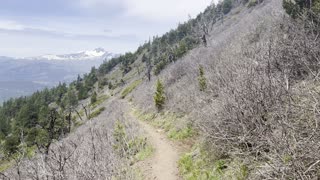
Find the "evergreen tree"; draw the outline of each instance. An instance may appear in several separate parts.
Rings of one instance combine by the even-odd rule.
[[[91,97],[91,104],[94,104],[97,100],[97,93],[95,92],[94,91]]]
[[[82,100],[88,97],[88,92],[84,86],[83,85],[82,83],[79,87],[78,98],[80,100]]]
[[[113,89],[113,85],[111,81],[108,83],[108,88],[109,90]]]
[[[154,101],[156,106],[158,110],[162,110],[165,102],[164,87],[160,80],[158,79],[156,87],[156,91],[154,97]]]
[[[200,66],[199,69],[199,75],[198,79],[199,83],[200,91],[205,91],[207,87],[206,79],[204,75],[204,70],[202,66]]]
[[[147,55],[144,53],[142,57],[142,62],[146,62],[148,59]]]
[[[223,1],[222,10],[224,14],[225,14],[229,13],[232,8],[232,6],[233,0],[225,0]]]
[[[76,85],[76,90],[79,90],[81,85],[82,80],[79,74],[75,83]]]
[[[18,151],[18,146],[20,145],[19,136],[12,135],[7,137],[5,143],[4,141],[3,148],[4,152],[7,156],[11,156]]]
[[[179,47],[177,48],[176,53],[175,53],[178,58],[184,57],[182,56],[185,55],[187,52],[188,51],[187,46],[185,42],[186,41],[182,41],[179,43]]]
[[[283,6],[286,12],[293,18],[298,18],[304,11],[306,9],[312,10],[315,13],[320,13],[320,0],[312,0],[314,1],[306,0],[283,0]]]
[[[121,64],[121,68],[123,72],[123,74],[127,74],[130,70],[131,72],[131,66],[130,66],[134,61],[136,57],[135,58],[134,54],[130,53],[126,53],[125,55],[120,57]]]
[[[108,85],[108,79],[106,78],[100,78],[98,81],[98,87],[99,89],[103,89],[104,87],[104,86]]]
[[[72,109],[78,105],[78,101],[75,91],[70,88],[69,88],[67,93],[64,99],[64,103],[66,108]]]

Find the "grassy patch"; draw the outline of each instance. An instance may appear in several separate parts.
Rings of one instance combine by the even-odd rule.
[[[208,179],[213,180],[230,179],[243,180],[247,178],[249,170],[248,167],[237,160],[228,158],[229,159],[219,159],[213,160],[208,152],[202,149],[198,146],[196,146],[191,153],[188,153],[182,156],[179,161],[179,166],[180,172],[184,179],[189,180],[206,180]]]
[[[11,158],[1,159],[0,160],[0,172],[4,172],[10,168],[12,168],[15,164],[14,165],[14,161],[13,157],[9,157]],[[31,158],[35,156],[36,154],[36,146],[31,146],[33,147],[28,147],[26,148],[26,152],[25,157],[27,158]],[[1,151],[0,153],[2,153]],[[13,156],[15,156],[14,154]]]
[[[134,110],[133,113],[139,120],[145,121],[157,128],[163,129],[166,133],[168,137],[169,138],[173,140],[184,140],[192,137],[197,134],[192,125],[184,121],[184,117],[178,115],[174,113],[170,113],[168,112],[159,114],[153,113],[142,113],[142,112],[138,110]]]
[[[85,113],[83,109],[82,108],[79,112],[79,114],[82,118],[83,117]]]
[[[100,107],[100,108],[95,111],[94,111],[89,115],[89,119],[95,118],[96,117],[102,113],[105,109],[105,107]]]
[[[35,146],[31,146],[33,147],[27,147],[27,150],[26,157],[31,158],[35,156],[36,155],[37,147]]]
[[[142,171],[140,171],[142,170],[138,168],[134,168],[133,171],[134,175],[134,179],[137,180],[145,180],[146,178],[144,176]]]
[[[213,179],[217,179],[216,177],[212,175],[212,172],[210,168],[207,168],[205,167],[206,165],[204,161],[200,159],[195,161],[192,156],[191,154],[187,154],[183,156],[182,156],[179,162],[179,166],[181,174],[183,175],[184,179],[191,180]]]
[[[145,148],[141,150],[135,155],[135,159],[139,161],[142,161],[146,159],[151,156],[154,151],[153,147],[150,145],[145,146],[147,147],[143,147]]]
[[[143,113],[139,110],[137,109],[133,109],[133,113],[138,119],[143,121],[150,122],[154,119],[155,119],[156,115],[157,114],[151,113]]]
[[[136,80],[123,90],[121,94],[121,98],[123,99],[137,87],[142,81],[143,80]]]
[[[108,95],[103,95],[99,97],[98,97],[97,101],[95,103],[91,104],[91,108],[94,109],[101,104],[106,101],[109,97]]]
[[[85,123],[82,121],[75,121],[74,125],[74,129],[72,130],[74,130],[79,127],[83,125]]]
[[[168,132],[168,137],[171,139],[177,140],[181,140],[193,137],[194,133],[194,131],[192,127],[191,126],[187,126],[182,129],[173,129]]]
[[[249,0],[248,7],[249,8],[257,5],[258,1],[257,3],[257,0]]]
[[[117,121],[114,126],[113,136],[115,140],[115,142],[113,145],[114,150],[116,151],[119,156],[126,159],[130,159],[130,164],[132,165],[139,161],[141,161],[145,159],[150,156],[153,152],[153,148],[148,142],[146,137],[142,136],[132,137],[133,136],[128,136],[127,132],[126,125],[122,123],[119,121]]]
[[[13,162],[6,160],[1,160],[0,163],[0,172],[3,172],[7,170],[13,166]]]

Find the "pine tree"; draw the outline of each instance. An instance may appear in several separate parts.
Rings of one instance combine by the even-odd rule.
[[[320,0],[283,0],[283,6],[286,12],[293,18],[298,18],[301,14],[305,12],[304,10],[309,9],[307,10],[312,10],[312,12],[316,14],[319,13],[320,13]]]
[[[77,106],[78,104],[78,100],[75,92],[70,88],[67,93],[67,106],[71,108],[73,108]]]
[[[113,85],[112,82],[109,82],[108,85],[108,89],[111,89],[109,90],[113,89]]]
[[[97,93],[95,92],[94,91],[91,97],[91,104],[94,104],[97,100]]]
[[[207,87],[206,79],[204,75],[204,70],[202,66],[200,66],[199,69],[199,75],[198,79],[199,83],[200,91],[205,91]]]
[[[85,87],[84,87],[82,83],[81,83],[79,87],[78,94],[78,99],[81,100],[86,99],[88,96],[88,92]]]
[[[188,51],[187,46],[185,42],[186,41],[181,41],[179,44],[179,46],[176,50],[176,54],[175,55],[179,58],[183,57],[187,52]]]
[[[232,5],[233,1],[231,0],[225,0],[223,1],[222,10],[224,14],[225,14],[229,13],[232,8]]]
[[[148,58],[145,53],[144,53],[142,57],[142,62],[146,62],[148,59]]]
[[[154,97],[154,101],[157,108],[159,110],[163,109],[164,104],[165,102],[164,87],[160,80],[158,79],[156,87],[156,91]]]

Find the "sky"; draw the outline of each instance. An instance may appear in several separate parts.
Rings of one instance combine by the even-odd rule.
[[[187,20],[189,16],[194,17],[212,3],[212,0],[1,0],[0,13],[0,56],[21,57],[28,57],[49,54],[62,54],[94,49],[100,47],[114,53],[123,53],[129,51],[133,51],[140,45],[155,35],[160,35],[176,27],[179,22],[183,22]]]

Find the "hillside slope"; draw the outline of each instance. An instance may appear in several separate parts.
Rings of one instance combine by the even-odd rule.
[[[170,166],[164,167],[162,160],[159,166],[151,163],[150,168],[163,169],[152,171],[154,178],[178,178],[178,175],[168,176],[161,175],[176,173],[178,167],[181,178],[187,179],[318,179],[320,166],[319,155],[320,146],[319,121],[319,86],[318,82],[319,68],[319,30],[316,21],[310,21],[308,17],[295,20],[286,15],[279,0],[249,1],[234,1],[226,0],[216,6],[212,5],[197,17],[179,25],[178,28],[139,47],[136,52],[126,54],[105,63],[97,69],[92,69],[90,73],[74,82],[68,87],[61,85],[49,92],[36,94],[29,98],[5,103],[0,112],[0,120],[7,126],[13,129],[8,132],[2,129],[4,152],[12,155],[15,165],[4,173],[4,177],[19,177],[62,179],[143,179],[149,177],[138,164],[152,160],[152,144],[156,148],[153,155],[166,161],[165,153],[159,155],[159,150],[168,147],[170,151],[169,155],[174,159],[179,155],[167,142],[171,142],[188,152],[180,157],[177,163],[170,161]],[[27,121],[22,115],[28,114],[31,102],[41,102],[41,106],[48,106],[48,111],[58,115],[57,122],[54,126],[55,131],[46,126],[39,130],[32,125],[40,127],[45,122],[52,124],[53,115],[43,119],[43,111],[38,111],[39,120],[32,115],[34,122]],[[25,146],[36,149],[37,155],[25,157]],[[26,130],[22,135],[17,127]],[[19,111],[8,111],[18,106]],[[136,118],[145,122],[137,123]],[[155,132],[160,128],[162,133]]]
[[[208,176],[212,178],[228,179],[316,179],[319,175],[319,155],[314,152],[319,152],[318,130],[319,114],[312,109],[317,108],[318,94],[317,72],[316,67],[319,43],[317,25],[311,26],[309,30],[300,25],[307,22],[292,22],[285,14],[282,8],[282,2],[277,0],[271,1],[266,1],[254,8],[247,10],[242,6],[233,9],[223,21],[215,24],[208,40],[208,47],[199,47],[192,50],[179,61],[171,65],[149,82],[145,82],[133,93],[132,98],[138,107],[147,112],[156,112],[153,99],[157,79],[161,79],[165,87],[166,99],[164,111],[168,111],[184,115],[189,122],[206,138],[182,159],[182,168],[186,177],[195,179]],[[203,67],[206,81],[206,89],[203,93],[199,88],[199,67]],[[175,122],[178,130],[185,128],[179,122]],[[309,48],[306,53],[303,43]]]

